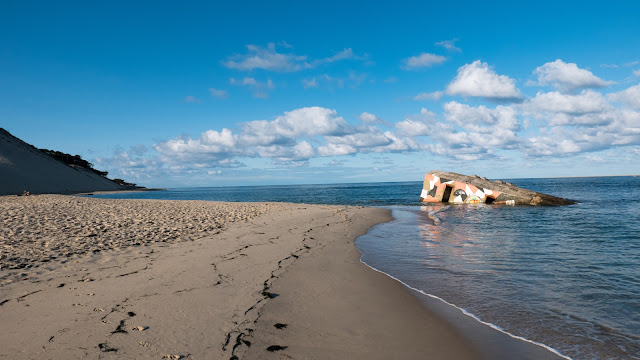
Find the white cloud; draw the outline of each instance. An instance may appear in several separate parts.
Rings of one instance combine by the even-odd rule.
[[[473,107],[453,101],[445,104],[443,108],[445,112],[445,119],[465,129],[481,133],[495,133],[505,129],[510,131],[519,130],[519,123],[517,119],[517,112],[513,107],[500,105],[493,109],[490,109],[482,105],[477,107]],[[486,127],[487,124],[491,127]]]
[[[176,164],[191,163],[206,163],[212,166],[236,165],[234,158],[239,157],[255,157],[272,158],[278,162],[296,161],[305,160],[314,156],[317,152],[306,138],[311,139],[317,136],[330,137],[333,141],[343,136],[347,136],[355,131],[342,117],[338,116],[335,110],[317,107],[310,107],[292,110],[269,121],[265,120],[251,121],[240,124],[241,131],[235,135],[231,130],[225,128],[220,131],[208,130],[202,133],[199,138],[181,137],[159,143],[154,146],[155,150],[162,155],[164,162]]]
[[[455,95],[481,97],[491,100],[514,100],[521,99],[522,95],[515,86],[515,80],[504,75],[499,75],[486,63],[477,60],[470,64],[467,64],[459,68],[456,78],[447,86],[446,93],[450,95]]]
[[[257,69],[280,72],[294,72],[336,62],[343,60],[368,60],[368,55],[358,55],[350,48],[344,49],[331,56],[315,60],[311,60],[305,55],[298,55],[291,53],[282,53],[277,51],[275,43],[268,43],[266,47],[255,45],[246,45],[247,49],[247,54],[236,54],[228,57],[222,64],[226,67],[237,70],[246,71],[251,71]],[[292,46],[285,42],[280,42],[277,45],[291,50]]]
[[[212,97],[221,98],[227,98],[228,96],[228,94],[226,90],[221,90],[213,88],[210,88],[209,91]]]
[[[640,76],[640,69],[636,69],[638,70],[633,70],[633,74],[636,76]]]
[[[232,85],[249,87],[252,91],[253,96],[257,98],[268,98],[270,90],[274,89],[275,87],[271,79],[269,79],[265,82],[261,82],[252,77],[246,77],[241,80],[233,78],[230,78],[229,83]]]
[[[609,124],[612,120],[611,114],[614,109],[606,100],[601,93],[590,90],[584,90],[580,93],[574,95],[555,92],[539,93],[523,105],[523,110],[524,114],[535,118],[544,120],[550,125],[587,125],[589,126]]]
[[[436,132],[435,128],[443,125],[438,122],[436,114],[422,107],[420,114],[412,115],[407,117],[402,121],[398,122],[395,126],[401,136],[402,135],[411,137],[431,135],[432,133]]]
[[[560,58],[555,61],[546,63],[535,69],[533,73],[538,76],[537,85],[543,86],[548,85],[552,85],[559,90],[564,92],[568,92],[583,88],[599,88],[606,87],[614,83],[613,81],[605,81],[596,76],[591,72],[587,70],[579,68],[575,63],[565,63]]]
[[[324,64],[331,63],[342,60],[367,60],[367,55],[362,56],[356,55],[350,47],[339,52],[332,56],[321,59],[316,60],[311,63],[313,67]]]
[[[637,155],[640,144],[640,111],[627,107],[618,108],[607,101],[620,101],[638,107],[640,84],[607,96],[595,90],[584,90],[576,94],[568,94],[557,91],[541,92],[521,103],[491,107],[473,106],[451,100],[442,106],[442,116],[424,108],[387,128],[388,124],[371,112],[364,112],[358,115],[359,122],[351,125],[333,109],[314,107],[294,109],[269,120],[250,121],[238,124],[232,128],[221,128],[208,130],[195,137],[182,136],[155,144],[151,153],[143,148],[119,152],[111,159],[98,159],[96,163],[116,176],[139,182],[155,178],[200,175],[219,175],[223,169],[242,167],[245,160],[251,158],[267,159],[274,165],[292,167],[308,166],[310,158],[351,155],[366,153],[386,153],[424,151],[441,156],[448,161],[463,162],[512,158],[518,153],[525,158],[545,158],[554,159],[581,154],[580,161],[599,161],[592,153],[620,148],[628,149],[629,158]],[[259,82],[253,78],[234,80],[239,85],[252,86]],[[530,124],[529,130],[523,131],[523,124]],[[238,170],[224,171],[229,175]]]
[[[418,94],[412,98],[412,99],[416,101],[431,100],[435,101],[440,100],[443,96],[443,92],[441,91],[434,91],[436,92],[427,93],[423,92]]]
[[[628,88],[622,91],[608,94],[607,98],[612,101],[624,103],[628,105],[637,109],[640,109],[640,84],[633,86]]]
[[[338,116],[335,110],[319,107],[306,107],[286,112],[282,115],[271,121],[264,120],[252,121],[242,124],[242,128],[245,136],[253,136],[257,134],[280,137],[278,138],[295,138],[301,136],[330,135],[338,135],[347,134],[353,131],[347,123],[342,117]]]
[[[359,115],[359,119],[365,123],[370,124],[386,124],[387,122],[373,114],[366,112],[364,112]]]
[[[293,54],[289,54],[279,53],[276,49],[275,44],[269,43],[266,48],[256,45],[246,45],[248,53],[243,55],[238,54],[231,56],[225,61],[222,62],[223,65],[229,68],[237,70],[250,71],[256,69],[260,69],[281,72],[293,72],[312,67],[307,61],[307,56],[301,56]]]
[[[512,149],[521,141],[516,132],[521,129],[517,116],[517,110],[512,106],[506,106],[500,105],[493,109],[482,106],[474,107],[453,101],[444,104],[444,118],[465,131],[453,131],[445,128],[445,133],[441,132],[435,135],[443,140],[443,144],[449,147],[452,151],[462,145],[467,149],[466,156],[470,154],[471,149],[475,149],[485,156],[493,156],[492,151],[496,149]]]
[[[192,96],[186,96],[183,100],[183,102],[190,103],[201,103],[201,100]]]
[[[565,94],[558,92],[537,93],[535,97],[528,102],[533,111],[556,112],[571,114],[581,114],[601,112],[610,108],[604,97],[598,92],[590,90],[584,90],[576,95]]]
[[[410,57],[404,60],[404,68],[408,70],[413,70],[425,67],[431,67],[431,66],[443,63],[447,59],[444,56],[427,53],[422,53],[422,54],[415,56]]]
[[[607,119],[607,121],[595,124],[582,124],[573,122],[567,125],[573,125],[571,129],[561,124],[540,128],[540,135],[528,138],[523,144],[522,150],[525,156],[552,156],[567,155],[611,149],[620,146],[636,145],[640,144],[640,112],[629,110],[623,110],[611,108],[603,112],[592,115]]]
[[[459,40],[457,39],[451,39],[453,40],[448,40],[437,42],[436,41],[435,45],[444,47],[446,49],[450,51],[459,52],[463,51],[459,48],[455,46],[455,43]]]
[[[338,144],[330,143],[323,146],[318,146],[318,154],[321,156],[336,156],[353,154],[357,151],[354,147],[347,144]]]

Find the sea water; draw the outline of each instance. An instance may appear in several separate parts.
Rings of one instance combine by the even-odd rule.
[[[578,201],[575,205],[555,207],[488,205],[453,205],[446,208],[439,204],[425,206],[417,202],[422,186],[422,182],[199,188],[170,189],[163,191],[98,195],[104,198],[139,198],[232,201],[271,201],[378,206],[391,209],[395,220],[375,227],[356,241],[365,263],[424,293],[437,297],[483,322],[514,336],[546,346],[574,359],[640,359],[640,177],[595,177],[590,178],[534,179],[509,179],[514,185]],[[428,212],[438,211],[439,226],[427,217]]]

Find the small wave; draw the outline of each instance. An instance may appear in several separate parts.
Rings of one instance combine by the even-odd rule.
[[[456,309],[480,323],[490,327],[512,338],[526,342],[543,348],[564,359],[573,360],[572,358],[562,354],[557,350],[549,346],[511,333],[494,324],[484,321],[477,316],[435,295],[427,293],[424,291],[411,286],[399,279],[364,262],[361,255],[360,262],[363,264],[373,270],[383,274],[400,283],[406,287],[421,294],[440,301]],[[362,256],[362,252],[359,250]]]

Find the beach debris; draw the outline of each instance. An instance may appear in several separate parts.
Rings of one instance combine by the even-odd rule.
[[[272,352],[284,350],[288,348],[288,346],[272,345],[266,348],[268,349],[265,350]]]
[[[163,356],[163,359],[178,360],[185,358],[184,356],[175,354],[168,354]]]
[[[143,331],[148,329],[150,327],[144,326],[137,326],[132,329],[132,330],[139,331]]]
[[[283,329],[287,327],[289,325],[281,323],[277,323],[273,325],[276,329]]]
[[[533,205],[567,205],[574,204],[573,201],[521,188],[509,183],[500,180],[494,181],[475,175],[468,176],[456,173],[435,170],[426,174],[423,185],[423,189],[419,198],[419,202],[439,203],[478,204]]]
[[[141,341],[140,340],[139,345],[145,347],[149,347],[150,345],[150,343],[145,341]]]
[[[136,313],[131,311],[126,314],[130,317],[135,317],[136,315]]]
[[[26,294],[18,297],[18,298],[15,299],[19,302],[23,301],[25,298],[29,296],[40,292],[44,290],[40,289]]]
[[[124,329],[126,324],[125,320],[121,320],[118,326],[115,330],[110,333],[112,334],[121,333],[128,334],[128,332]]]
[[[273,293],[267,291],[263,291],[262,294],[265,298],[267,298],[271,299],[275,298],[279,296],[279,294]]]
[[[113,348],[111,347],[106,343],[100,343],[99,345],[98,343],[98,348],[99,348],[101,352],[117,352],[118,350],[117,348]]]

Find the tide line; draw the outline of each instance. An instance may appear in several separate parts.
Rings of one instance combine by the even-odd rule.
[[[361,256],[359,261],[363,264],[373,270],[383,274],[400,283],[406,287],[421,294],[440,301],[448,305],[457,309],[465,315],[470,317],[479,322],[513,338],[516,339],[527,342],[545,349],[564,359],[573,360],[572,358],[562,354],[555,349],[547,345],[516,335],[504,330],[497,325],[484,321],[477,316],[435,295],[427,293],[419,289],[412,287],[399,279],[391,275],[373,267],[363,261]],[[362,252],[359,250],[362,256]]]

